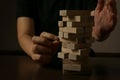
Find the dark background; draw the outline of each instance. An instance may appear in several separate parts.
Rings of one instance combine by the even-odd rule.
[[[17,38],[16,27],[16,0],[0,0],[0,50],[21,50],[21,49],[18,44]],[[119,13],[120,15],[120,10],[118,10],[118,23],[115,30],[113,31],[111,35],[106,41],[98,43],[98,42],[93,43],[93,46],[92,47],[95,51],[96,52],[114,53],[120,53],[120,41],[119,43],[120,39],[120,17]],[[117,5],[118,7],[116,8],[120,9],[120,0],[117,0]]]
[[[0,0],[0,50],[19,50],[20,49],[17,41],[17,37],[15,36],[17,36],[16,29],[16,0]]]

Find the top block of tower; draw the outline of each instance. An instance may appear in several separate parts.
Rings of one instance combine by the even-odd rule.
[[[77,16],[80,15],[78,16],[86,15],[91,16],[91,11],[89,10],[60,10],[60,14],[59,12],[60,16],[73,16],[73,15]]]

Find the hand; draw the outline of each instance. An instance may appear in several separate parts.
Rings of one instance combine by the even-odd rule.
[[[59,46],[60,46],[60,42],[58,37],[53,34],[48,33],[46,32],[42,32],[40,36],[33,36],[32,41],[33,41],[33,45],[32,49],[34,54],[32,54],[32,58],[34,61],[38,61],[43,64],[45,64],[49,63],[52,57],[56,52]]]
[[[94,12],[94,20],[95,24],[93,28],[93,38],[94,36],[96,40],[103,40],[107,38],[111,31],[113,31],[114,27],[115,28],[117,21],[117,16],[116,1],[114,0],[98,0],[98,3],[96,8]]]

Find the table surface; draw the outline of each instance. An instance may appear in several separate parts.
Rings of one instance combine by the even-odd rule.
[[[23,55],[0,55],[0,80],[74,80],[72,79],[77,80],[120,80],[120,58],[118,57],[91,57],[90,60],[91,74],[89,75],[73,73],[74,72],[65,72],[64,75],[61,69],[55,69],[47,67],[48,68],[44,67],[41,67],[40,64],[33,61],[27,56]]]

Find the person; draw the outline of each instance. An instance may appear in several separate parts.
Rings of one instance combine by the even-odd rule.
[[[116,2],[115,0],[74,0],[17,0],[17,26],[18,40],[21,47],[34,61],[38,61],[42,64],[47,64],[51,62],[54,57],[56,57],[57,52],[59,48],[61,45],[61,43],[58,36],[58,27],[57,22],[62,19],[61,18],[59,15],[59,10],[95,10],[93,11],[94,15],[94,25],[92,35],[97,41],[103,41],[108,38],[110,34],[114,29],[116,25],[117,21],[117,18]]]

